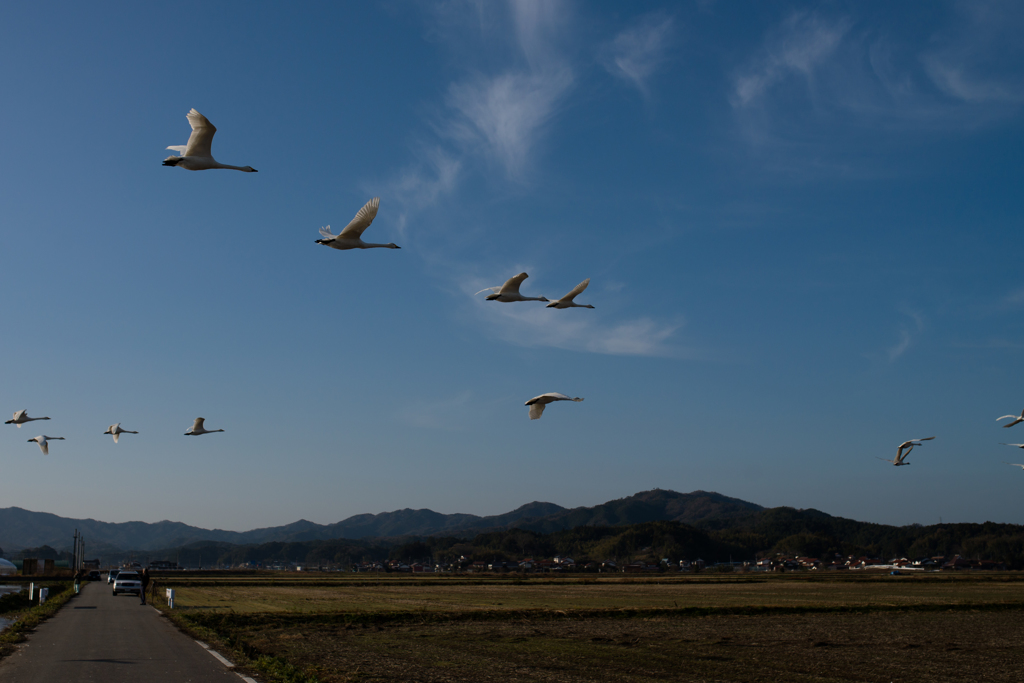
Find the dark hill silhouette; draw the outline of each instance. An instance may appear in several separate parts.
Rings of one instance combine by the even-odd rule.
[[[515,526],[545,533],[584,526],[618,526],[657,521],[674,521],[692,525],[711,519],[724,520],[746,516],[765,509],[758,505],[712,492],[696,491],[687,495],[668,490],[655,489],[593,507],[574,508],[536,519],[519,522]]]
[[[377,514],[360,514],[333,524],[321,525],[303,519],[287,525],[240,532],[215,529],[209,530],[171,521],[110,523],[89,519],[73,519],[11,507],[0,509],[0,545],[9,552],[45,545],[60,549],[68,547],[75,528],[84,535],[87,543],[129,550],[147,550],[183,546],[203,540],[236,544],[256,544],[272,542],[298,542],[344,538],[351,539],[392,538],[412,536],[461,535],[482,531],[517,527],[536,531],[547,532],[581,526],[614,526],[656,521],[675,521],[692,524],[707,520],[737,517],[762,510],[760,506],[716,493],[699,491],[687,494],[657,489],[595,506],[567,509],[555,504],[535,501],[501,515],[444,514],[425,509],[419,510],[405,509]]]

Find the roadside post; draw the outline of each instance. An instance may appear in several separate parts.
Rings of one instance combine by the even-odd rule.
[[[29,591],[29,600],[30,602],[34,600],[35,593],[34,582],[30,582]]]
[[[48,587],[42,587],[39,591],[39,606],[45,603],[48,597]]]
[[[174,609],[174,603],[175,591],[171,587],[166,590],[166,595],[169,609]]]

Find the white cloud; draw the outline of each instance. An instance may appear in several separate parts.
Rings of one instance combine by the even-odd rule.
[[[732,104],[736,107],[746,107],[761,97],[773,86],[791,76],[798,75],[811,82],[816,68],[837,49],[849,27],[847,20],[827,21],[816,15],[803,13],[797,13],[788,18],[781,26],[766,39],[763,51],[735,80]]]
[[[894,361],[903,355],[912,345],[916,334],[920,333],[923,329],[924,325],[922,316],[915,312],[909,311],[905,313],[910,320],[906,325],[905,323],[899,333],[899,341],[887,350],[887,355],[890,361]]]
[[[1024,99],[1024,92],[1019,87],[1015,88],[1008,84],[992,81],[985,81],[971,76],[963,65],[950,65],[934,57],[927,57],[924,61],[928,73],[938,88],[953,98],[972,104],[991,103],[1016,103]]]
[[[558,41],[560,32],[567,23],[567,11],[565,3],[554,0],[510,0],[509,6],[516,29],[516,34],[520,49],[533,70],[543,70],[545,62],[562,59],[554,47]]]
[[[399,205],[397,226],[402,237],[406,237],[406,228],[409,216],[436,204],[443,196],[452,193],[457,186],[461,168],[461,162],[451,156],[439,146],[430,149],[422,150],[416,161],[405,168],[392,180],[387,185],[386,195]]]
[[[664,61],[667,51],[670,46],[674,21],[672,17],[656,12],[644,16],[633,25],[619,33],[600,53],[599,59],[611,75],[624,79],[638,89],[645,97],[649,96],[648,82],[658,66]]]
[[[1013,2],[973,0],[954,4],[951,25],[936,38],[920,58],[927,74],[937,89],[956,102],[968,105],[992,105],[1018,104],[1024,100],[1024,80],[1020,67],[1021,48],[1020,35],[1024,27],[1024,14],[1019,3]]]
[[[554,114],[558,105],[574,79],[568,67],[539,73],[509,72],[493,77],[479,77],[469,81],[451,85],[446,102],[459,114],[451,123],[450,130],[454,137],[478,151],[494,157],[503,164],[510,177],[520,177],[541,131]]]

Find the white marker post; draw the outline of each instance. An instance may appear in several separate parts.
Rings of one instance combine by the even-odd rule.
[[[34,600],[35,593],[34,582],[30,582],[29,591],[29,598],[30,602]]]
[[[48,595],[48,588],[44,587],[39,589],[39,606],[45,603],[47,599]]]
[[[174,601],[175,593],[174,589],[167,588],[166,591],[166,595],[169,609],[174,609]]]

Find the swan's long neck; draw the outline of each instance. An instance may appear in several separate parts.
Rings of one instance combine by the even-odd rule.
[[[223,164],[214,160],[211,165],[211,168],[227,169],[232,170],[236,170],[246,172],[250,171],[248,167],[243,167]]]

